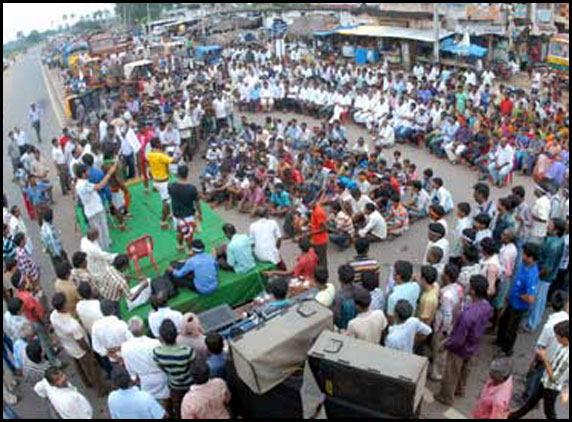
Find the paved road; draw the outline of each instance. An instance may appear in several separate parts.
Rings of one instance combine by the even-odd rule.
[[[46,157],[50,157],[50,147],[45,141],[61,134],[61,126],[52,106],[40,66],[38,49],[22,58],[4,74],[3,110],[5,127],[9,129],[19,125],[34,138],[27,120],[27,111],[29,104],[34,102],[41,105],[45,113],[43,124],[44,143],[40,146]],[[422,416],[427,419],[463,419],[469,416],[484,382],[494,351],[490,344],[493,337],[487,337],[484,342],[471,377],[467,397],[458,401],[452,410],[433,403],[432,394],[428,391],[426,395],[427,402]],[[428,167],[436,168],[436,173],[443,177],[457,200],[472,202],[472,187],[477,178],[476,174],[463,167],[454,167],[436,159],[423,151],[403,148],[404,155],[416,162],[420,171]],[[420,263],[427,243],[427,223],[422,223],[414,226],[406,236],[390,243],[376,246],[371,253],[381,262],[390,264],[399,259],[406,259]],[[62,197],[57,187],[54,194],[56,202],[55,210],[56,224],[63,232],[63,242],[68,253],[73,253],[79,245],[79,236],[74,230],[74,214],[70,198]],[[28,390],[20,391],[23,400],[17,409],[25,418],[48,419],[47,407]],[[517,348],[520,352],[515,358],[515,367],[520,382],[532,355],[535,336],[521,334]],[[11,168],[6,156],[6,142],[4,138],[3,189],[12,204],[22,204],[19,192],[11,183]],[[42,269],[42,282],[47,293],[51,296],[54,277],[50,262],[37,246],[36,258]],[[236,225],[239,230],[246,231],[251,220],[232,211],[218,210],[222,217]],[[331,251],[330,256],[330,274],[335,275],[337,267],[352,258],[352,252],[340,253]],[[288,264],[294,263],[298,249],[292,244],[287,243],[282,251]],[[104,403],[89,392],[85,393],[96,406],[96,418],[105,418]],[[350,139],[355,140],[359,136],[368,136],[360,129],[350,124],[349,131]],[[203,166],[201,161],[192,164],[192,175],[196,181]],[[37,225],[30,223],[30,231],[35,245],[39,245]],[[517,177],[515,183],[525,185],[530,192],[533,186],[531,180]],[[495,190],[494,197],[506,195],[507,191]],[[568,406],[560,412],[561,418],[568,417]],[[305,120],[311,125],[318,122],[297,116],[299,120]],[[430,383],[429,390],[434,391],[439,387]],[[280,115],[284,122],[292,116]],[[455,224],[452,216],[449,222],[452,228]],[[75,385],[81,387],[79,380],[74,379]],[[255,116],[262,124],[263,116]]]

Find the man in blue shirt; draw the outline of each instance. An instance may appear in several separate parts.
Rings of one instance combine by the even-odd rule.
[[[500,320],[497,338],[497,344],[508,357],[512,357],[521,322],[525,318],[536,299],[538,286],[540,279],[540,272],[538,263],[541,253],[541,249],[537,244],[529,243],[524,246],[523,260],[516,275],[513,286],[509,294],[508,302],[508,306]]]
[[[289,195],[282,184],[276,185],[273,193],[271,194],[270,199],[272,209],[271,212],[273,215],[280,216],[285,216],[290,210],[292,203]]]
[[[83,163],[89,168],[88,175],[88,181],[96,185],[100,183],[105,177],[105,173],[99,168],[95,164],[94,158],[91,154],[87,154],[82,157]],[[103,202],[104,201],[111,205],[112,194],[109,184],[102,189],[98,192]]]
[[[34,176],[29,176],[28,182],[28,186],[25,188],[23,190],[32,205],[34,206],[39,224],[41,224],[41,218],[43,214],[49,207],[49,196],[48,191],[53,188],[51,185],[44,183],[40,181]]]
[[[168,272],[170,278],[177,287],[190,289],[202,295],[209,295],[215,292],[218,287],[218,265],[216,259],[211,255],[205,254],[205,244],[200,240],[194,240],[192,244],[194,255],[183,264],[178,263],[172,264]]]
[[[122,367],[117,367],[112,374],[113,383],[117,389],[111,393],[108,399],[108,403],[111,419],[134,419],[138,420],[155,419],[164,419],[166,415],[166,411],[161,406],[148,392],[141,391],[139,387],[134,386],[129,373]]]

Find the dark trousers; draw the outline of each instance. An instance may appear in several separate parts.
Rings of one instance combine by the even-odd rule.
[[[85,387],[90,388],[96,388],[99,394],[104,393],[104,382],[102,377],[100,368],[96,359],[92,352],[90,350],[83,358],[74,360],[77,371]]]
[[[333,243],[341,249],[344,250],[350,247],[351,245],[351,236],[347,233],[343,233],[339,232],[341,233],[331,233],[330,235],[330,239],[332,243]]]
[[[189,289],[196,292],[196,287],[194,283],[194,273],[191,273],[184,277],[180,278],[175,277],[174,273],[169,272],[167,275],[173,284],[177,289],[182,288]],[[184,263],[179,262],[175,262],[171,264],[175,269],[179,269],[183,267]]]
[[[36,121],[32,123],[32,125],[35,131],[38,140],[38,144],[42,142],[41,135],[41,126],[40,121]]]
[[[127,173],[126,178],[128,179],[132,179],[135,177],[136,173],[135,158],[134,154],[130,154],[132,155],[124,155],[123,157],[123,161],[127,168]]]
[[[569,270],[568,268],[564,270],[560,270],[556,279],[553,283],[551,283],[550,289],[548,295],[548,301],[551,301],[552,297],[554,293],[560,290],[568,292],[569,290]]]
[[[328,245],[326,244],[324,245],[318,245],[320,246],[314,245],[313,247],[318,257],[319,261],[318,267],[320,268],[327,269],[328,267],[328,258],[327,253]]]
[[[226,244],[217,249],[217,262],[220,269],[225,271],[234,272],[234,268],[229,264],[228,265],[227,256],[227,246]]]
[[[58,173],[60,184],[61,189],[64,196],[68,194],[71,189],[70,184],[70,176],[68,170],[67,170],[65,165],[58,165]]]
[[[183,400],[188,391],[189,390],[179,390],[171,389],[172,414],[172,419],[181,419],[181,409]]]
[[[555,408],[556,401],[560,394],[558,391],[546,389],[542,384],[540,386],[534,394],[521,409],[509,415],[509,419],[521,419],[533,410],[534,410],[541,400],[544,402],[544,410],[547,420],[557,419]]]
[[[499,325],[497,341],[503,352],[509,356],[512,356],[517,338],[521,322],[526,317],[527,313],[526,311],[519,311],[509,306],[502,315]]]

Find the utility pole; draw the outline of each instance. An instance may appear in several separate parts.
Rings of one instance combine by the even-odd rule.
[[[437,63],[440,61],[440,28],[438,8],[439,3],[433,3],[433,27],[435,40],[434,45],[434,62]]]

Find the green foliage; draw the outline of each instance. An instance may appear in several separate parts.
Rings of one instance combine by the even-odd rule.
[[[121,22],[129,24],[135,24],[147,21],[148,16],[153,20],[160,18],[162,10],[169,10],[181,4],[179,3],[114,3],[116,15],[120,18]]]

